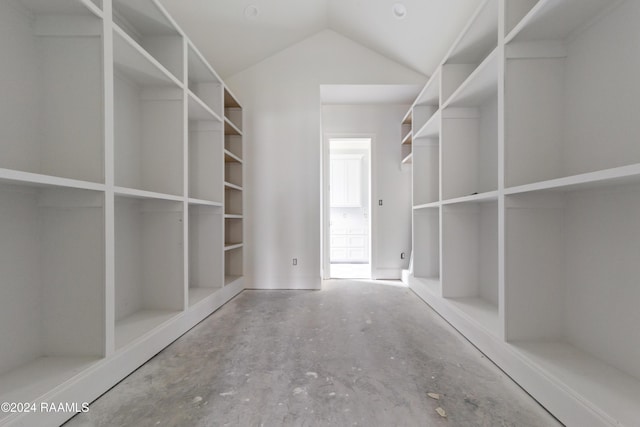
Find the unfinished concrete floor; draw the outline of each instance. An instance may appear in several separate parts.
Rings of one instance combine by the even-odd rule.
[[[245,291],[170,346],[92,404],[88,413],[76,416],[67,426],[352,426],[559,426],[549,414],[407,288],[370,282],[327,281],[322,291]],[[429,392],[440,394],[440,401],[427,397]],[[446,420],[435,411],[440,407],[446,411]]]

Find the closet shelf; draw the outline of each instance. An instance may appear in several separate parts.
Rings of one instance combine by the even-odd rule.
[[[505,43],[550,40],[565,40],[573,33],[585,27],[585,23],[591,22],[594,18],[620,3],[620,1],[586,0],[577,1],[569,0],[539,0],[505,38]]]
[[[97,17],[102,18],[103,18],[103,11],[94,3],[90,0],[79,0],[79,4],[80,3],[87,9]]]
[[[225,88],[224,93],[224,104],[225,108],[234,108],[239,109],[243,108],[241,106],[235,97],[228,88]]]
[[[124,187],[114,187],[114,193],[119,196],[134,198],[139,199],[156,199],[170,201],[176,201],[180,202],[184,200],[183,196],[179,196],[167,194],[148,191],[128,188]]]
[[[472,203],[488,201],[493,201],[498,200],[498,191],[488,191],[490,192],[485,192],[457,198],[444,200],[442,201],[442,205],[450,205],[468,203]]]
[[[31,402],[55,388],[94,366],[102,358],[94,357],[47,357],[39,358],[0,376],[0,402]]]
[[[203,287],[189,287],[189,307],[193,306],[203,301],[216,293],[220,288],[216,288],[212,287],[211,288]]]
[[[242,159],[230,151],[226,149],[224,150],[225,158],[225,162],[230,163],[236,162],[241,164],[243,163]]]
[[[401,124],[406,125],[411,125],[412,123],[412,109],[410,108],[405,115],[402,120]]]
[[[221,84],[222,80],[211,66],[207,62],[199,50],[189,41],[188,54],[188,77],[191,82],[198,83],[214,83]]]
[[[230,121],[226,116],[224,119],[224,125],[225,135],[233,135],[242,136],[242,131],[239,130],[237,126]]]
[[[500,321],[498,306],[480,297],[460,297],[458,298],[446,298],[446,301],[461,314],[466,317],[468,321],[476,324],[490,333],[497,337],[501,334]]]
[[[419,205],[413,206],[413,210],[430,209],[438,208],[441,206],[441,202],[439,201],[435,201],[437,202],[432,202]]]
[[[161,310],[140,310],[116,322],[115,327],[115,345],[116,349],[120,349],[130,344],[133,344],[137,340],[181,314],[179,311]]]
[[[401,164],[412,164],[413,158],[413,154],[411,153],[410,152],[407,156],[402,159]]]
[[[612,425],[634,426],[640,418],[640,381],[612,367],[583,351],[568,343],[559,341],[515,341],[508,344],[515,354],[552,382],[558,387],[568,391],[576,400],[587,403],[591,408],[603,408],[597,411],[598,415]]]
[[[189,198],[187,202],[191,205],[212,206],[210,207],[221,207],[224,205],[220,202],[218,202],[205,200],[193,198]]]
[[[505,194],[509,195],[539,191],[551,190],[560,191],[592,189],[624,184],[640,183],[640,164],[630,165],[560,178],[507,188],[505,190]]]
[[[415,106],[424,105],[432,105],[439,106],[440,94],[441,67],[438,67],[436,71],[429,79],[420,93],[417,97],[412,106],[413,109]]]
[[[433,114],[429,120],[425,123],[423,127],[418,130],[414,135],[413,139],[416,140],[419,138],[434,138],[439,137],[440,133],[441,121],[441,111],[439,110]]]
[[[224,184],[225,188],[226,188],[238,191],[243,191],[243,188],[240,186],[233,184],[229,182],[224,182]]]
[[[497,46],[498,38],[498,0],[485,0],[476,10],[469,22],[451,48],[445,57],[444,64],[478,64]]]
[[[114,32],[113,42],[114,56],[114,63],[116,70],[124,74],[137,83],[143,86],[156,85],[174,85],[183,88],[182,83],[123,30],[114,24],[113,30]]]
[[[229,286],[233,284],[237,281],[243,278],[241,277],[243,276],[233,275],[226,275],[224,279],[224,284],[225,286]]]
[[[106,187],[104,184],[90,182],[34,173],[20,171],[9,169],[0,168],[0,181],[9,183],[29,185],[33,186],[44,187],[48,186],[61,187],[99,191],[105,191]]]
[[[442,283],[440,277],[424,277],[414,276],[413,281],[412,287],[418,291],[424,290],[428,292],[431,296],[442,297]]]
[[[404,137],[401,142],[402,145],[411,145],[413,140],[413,136],[411,131],[409,131]]]
[[[212,121],[221,123],[222,119],[203,101],[195,94],[189,89],[188,96],[189,94],[188,109],[188,116],[190,120],[205,121]]]
[[[475,107],[479,106],[488,98],[493,95],[497,95],[498,79],[498,63],[499,55],[497,47],[469,76],[451,96],[443,104],[443,108],[452,107]]]

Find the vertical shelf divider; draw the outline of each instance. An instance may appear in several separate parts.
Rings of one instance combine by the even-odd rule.
[[[110,357],[115,351],[115,312],[113,308],[115,304],[115,195],[114,191],[115,181],[115,162],[114,149],[115,145],[114,132],[114,71],[112,66],[104,66],[104,73],[104,164],[106,189],[105,196],[105,340],[105,356]],[[113,29],[111,20],[103,18],[103,58],[104,64],[114,64]],[[104,0],[103,5],[103,16],[112,16],[112,4],[110,0]]]

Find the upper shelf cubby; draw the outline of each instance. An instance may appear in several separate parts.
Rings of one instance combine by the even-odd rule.
[[[114,127],[115,181],[116,185],[127,188],[182,196],[182,160],[183,148],[182,141],[184,125],[183,120],[183,91],[175,77],[157,63],[152,57],[129,41],[129,36],[116,27],[114,33]]]
[[[188,85],[190,90],[199,98],[215,113],[220,116],[223,116],[222,105],[222,81],[196,48],[190,43],[188,53]]]
[[[476,11],[463,31],[446,56],[442,66],[441,89],[440,93],[441,101],[445,102],[476,69],[498,46],[498,20],[499,16],[497,0],[485,0]]]
[[[527,40],[523,43],[515,42],[507,45],[505,67],[505,110],[508,115],[505,125],[505,178],[507,187],[517,186],[585,174],[640,163],[640,126],[636,113],[640,105],[640,89],[636,83],[636,77],[640,71],[640,63],[635,55],[621,55],[620,52],[632,52],[636,48],[637,29],[632,17],[640,13],[640,2],[631,2],[558,0],[553,2],[541,1],[524,20],[530,24],[517,26],[521,30],[513,40]],[[580,31],[560,31],[559,21],[581,29]],[[558,40],[530,40],[522,37],[545,37],[545,34]],[[605,4],[619,6],[604,13]],[[578,15],[584,20],[581,24],[575,22]],[[558,21],[563,15],[565,20]]]
[[[541,0],[510,0],[505,2],[505,35],[508,35],[533,8]]]
[[[600,15],[608,10],[613,6],[621,2],[617,0],[518,0],[510,6],[511,2],[507,2],[507,26],[510,20],[517,21],[518,16],[523,19],[514,24],[511,31],[507,33],[506,42],[514,41],[518,42],[548,40],[564,40],[570,37],[574,32],[587,27]],[[506,31],[510,30],[508,25]]]
[[[119,28],[114,28],[114,35],[113,45],[114,55],[114,67],[116,71],[126,76],[131,80],[143,86],[153,86],[178,85],[179,81],[170,73],[154,58],[145,51],[139,48],[127,34]]]
[[[411,125],[412,123],[412,113],[411,109],[409,109],[403,118],[401,124],[406,125]]]
[[[179,80],[183,80],[183,40],[182,35],[173,21],[159,4],[154,0],[113,0],[113,21],[138,44]]]
[[[429,80],[414,102],[413,107],[413,112],[412,123],[414,136],[425,125],[438,110],[440,106],[441,68],[439,67]]]
[[[103,163],[103,116],[102,112],[103,84],[102,20],[84,4],[69,0],[5,0],[0,3],[0,17],[2,61],[0,61],[0,92],[5,102],[0,119],[0,168],[94,182],[104,182]]]
[[[403,146],[412,145],[412,107],[407,112],[403,118],[401,122],[401,143]],[[403,154],[403,158],[405,157]],[[403,148],[406,149],[406,147]]]
[[[497,94],[498,80],[498,50],[496,49],[478,66],[451,96],[445,103],[445,107],[476,107],[483,104],[485,100]]]
[[[444,64],[479,64],[494,50],[497,45],[498,39],[498,0],[485,0],[476,11],[463,31],[451,48],[445,58]]]
[[[240,133],[242,132],[242,108],[239,103],[236,99],[234,95],[230,92],[228,88],[224,88],[224,114],[227,119],[235,126]]]

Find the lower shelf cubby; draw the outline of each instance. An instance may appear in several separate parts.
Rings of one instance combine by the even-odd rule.
[[[222,229],[223,221],[221,207],[189,205],[189,305],[191,306],[206,298],[222,287],[224,274],[223,267]]]
[[[440,276],[440,216],[439,207],[431,208],[414,209],[413,214],[414,242],[414,266],[414,278],[420,280],[434,295],[441,296],[442,291]]]
[[[236,161],[225,161],[225,181],[234,185],[241,187],[243,186],[243,164]]]
[[[232,186],[225,185],[225,214],[232,215],[242,215],[243,211],[243,192],[239,189]]]
[[[231,284],[243,276],[243,247],[241,246],[225,251],[225,286]]]
[[[499,335],[501,330],[499,321],[498,296],[498,200],[447,205],[442,207],[442,250],[443,254],[442,271],[442,294],[453,305],[493,334]]]
[[[57,187],[38,187],[26,185],[0,184],[0,275],[3,279],[0,289],[0,338],[4,344],[0,347],[0,402],[26,402],[33,401],[68,380],[102,358],[105,353],[104,300],[104,192]],[[0,414],[0,422],[5,414]]]
[[[115,203],[115,343],[117,350],[132,342],[182,311],[184,307],[183,246],[183,204],[179,202],[151,199],[140,199],[117,196]]]
[[[241,136],[233,135],[224,135],[225,144],[224,142],[225,149],[240,159],[243,159],[242,138]]]
[[[225,218],[225,247],[232,246],[239,244],[243,242],[243,222],[242,218]]]
[[[539,370],[554,378],[573,394],[594,407],[599,407],[614,424],[635,425],[640,417],[640,336],[636,330],[640,319],[637,308],[640,296],[638,255],[640,251],[640,186],[636,184],[566,191],[544,191],[508,196],[506,200],[506,283],[507,295],[505,303],[506,338],[515,349]]]

